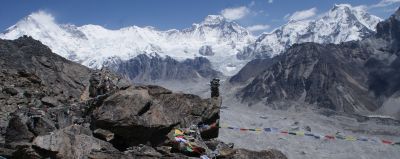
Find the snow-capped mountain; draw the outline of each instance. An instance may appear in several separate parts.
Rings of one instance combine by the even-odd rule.
[[[99,68],[111,61],[120,60],[125,61],[133,58],[140,54],[152,54],[156,53],[162,57],[169,56],[179,61],[205,56],[211,61],[216,70],[223,72],[229,75],[233,68],[239,68],[238,64],[243,65],[244,61],[236,60],[236,55],[238,48],[242,48],[255,39],[245,28],[218,15],[208,15],[202,23],[194,24],[190,28],[179,30],[174,29],[165,31],[159,31],[152,27],[142,27],[134,26],[118,29],[120,30],[112,30],[96,25],[86,25],[78,27],[74,25],[58,24],[51,14],[42,11],[38,11],[28,16],[13,26],[7,29],[5,33],[0,34],[0,38],[7,39],[15,39],[23,35],[28,35],[40,41],[51,48],[54,52],[68,59],[79,62],[92,68]],[[204,46],[206,46],[208,51],[213,52],[213,55],[202,55]]]
[[[299,21],[291,20],[286,24],[269,33],[264,33],[258,37],[254,43],[244,48],[242,52],[238,54],[238,58],[243,59],[247,59],[257,57],[271,57],[281,53],[294,44],[307,42],[324,43],[333,43],[337,44],[343,42],[363,39],[371,35],[376,31],[375,27],[382,19],[366,12],[364,8],[360,7],[353,7],[348,4],[340,4],[335,6],[326,13],[314,20],[305,20]]]
[[[15,39],[23,35],[29,35],[47,45],[56,53],[68,59],[75,61],[92,68],[97,68],[117,62],[130,60],[141,54],[145,54],[152,58],[154,54],[163,58],[169,57],[181,62],[187,59],[194,59],[198,57],[204,57],[211,62],[212,68],[228,76],[234,75],[250,60],[258,57],[273,56],[281,53],[293,44],[306,42],[327,43],[338,43],[347,41],[363,39],[375,32],[375,26],[381,19],[367,13],[362,7],[355,7],[345,4],[333,6],[329,12],[317,19],[313,20],[291,21],[270,33],[264,33],[255,38],[248,30],[234,22],[230,21],[219,15],[209,15],[202,22],[193,24],[190,28],[179,30],[173,29],[165,31],[161,31],[151,27],[130,26],[116,30],[110,30],[98,25],[89,25],[77,26],[69,24],[58,24],[51,14],[41,11],[35,12],[23,19],[0,35],[1,39]]]

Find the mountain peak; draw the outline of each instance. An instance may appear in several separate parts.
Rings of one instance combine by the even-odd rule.
[[[212,25],[219,24],[227,20],[222,16],[220,15],[208,15],[204,20],[202,23],[203,24],[208,24]]]
[[[253,44],[248,47],[238,55],[242,58],[265,57],[278,55],[294,44],[299,43],[311,42],[318,43],[336,43],[336,44],[347,41],[360,40],[371,35],[376,31],[375,27],[381,20],[380,18],[370,14],[365,10],[366,8],[362,6],[352,6],[349,4],[335,4],[328,12],[323,15],[311,20],[291,20],[286,24],[270,33],[265,33],[258,37],[255,44]]]
[[[49,26],[56,25],[55,19],[50,13],[40,10],[36,12],[34,12],[24,18],[14,25],[8,28],[6,31],[7,32],[11,31],[17,28],[23,28],[30,27],[39,28]]]
[[[349,4],[334,4],[333,8],[331,10],[343,9],[348,8],[354,8]]]
[[[40,10],[36,12],[34,12],[32,13],[23,19],[22,21],[30,23],[43,24],[55,23],[55,18],[49,13],[45,11]]]
[[[349,4],[335,4],[331,10],[330,8],[328,15],[342,16],[347,15],[352,15],[354,14],[356,9]]]
[[[29,35],[35,38],[37,38],[38,37],[29,33],[32,31],[37,32],[43,30],[51,30],[57,32],[59,32],[59,27],[55,20],[55,18],[49,13],[45,11],[40,10],[36,12],[34,12],[19,21],[14,25],[8,28],[1,36],[2,38],[9,39],[15,39],[23,35]]]
[[[335,4],[331,10],[322,18],[326,20],[330,19],[332,21],[336,21],[341,20],[342,22],[340,23],[360,23],[370,30],[375,31],[375,27],[378,22],[382,21],[382,19],[376,16],[369,14],[366,10],[365,6],[352,6],[349,4]]]

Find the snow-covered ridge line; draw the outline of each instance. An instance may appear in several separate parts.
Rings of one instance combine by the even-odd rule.
[[[255,42],[244,49],[239,55],[240,58],[245,59],[256,57],[270,57],[278,55],[294,44],[307,42],[324,43],[333,43],[337,44],[343,42],[363,39],[375,33],[377,24],[383,19],[365,12],[365,8],[359,6],[353,7],[348,4],[337,4],[327,12],[321,15],[319,18],[311,20],[301,20],[299,21],[293,20],[269,33],[264,33],[257,38]]]
[[[359,40],[374,32],[375,26],[381,19],[366,12],[360,7],[352,7],[346,4],[336,5],[323,16],[315,20],[291,21],[270,33],[264,33],[255,38],[248,30],[233,21],[230,21],[219,15],[209,15],[201,23],[194,23],[192,27],[180,30],[174,29],[161,31],[151,27],[130,26],[114,30],[107,29],[101,26],[91,24],[80,26],[76,26],[72,24],[58,24],[52,15],[43,11],[33,13],[9,28],[4,33],[0,34],[1,39],[15,39],[23,35],[29,35],[47,45],[56,53],[68,59],[75,61],[92,68],[100,68],[104,65],[114,61],[123,61],[131,59],[140,54],[157,54],[162,57],[168,56],[180,61],[197,57],[205,57],[210,60],[214,69],[230,76],[236,73],[250,60],[257,57],[274,56],[284,52],[287,48],[296,43],[308,42],[325,43],[338,43],[353,40]]]
[[[203,22],[193,24],[192,27],[181,30],[172,29],[164,31],[159,31],[152,27],[144,27],[132,26],[114,30],[107,29],[101,26],[89,24],[89,25],[78,26],[67,24],[58,24],[52,15],[43,11],[38,11],[28,16],[9,28],[4,34],[0,34],[0,38],[7,39],[15,39],[23,35],[29,35],[47,45],[55,52],[60,55],[67,58],[81,63],[92,68],[99,68],[110,59],[114,59],[127,60],[135,57],[140,54],[149,54],[156,53],[162,57],[169,56],[179,61],[204,55],[199,54],[199,50],[202,46],[209,45],[214,55],[207,58],[215,65],[218,71],[225,72],[226,65],[236,65],[241,62],[232,61],[225,64],[224,59],[234,59],[238,49],[243,47],[255,39],[246,29],[240,26],[235,22],[229,21],[218,15],[208,15]]]

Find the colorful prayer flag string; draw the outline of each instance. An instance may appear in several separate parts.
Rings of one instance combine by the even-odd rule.
[[[361,137],[356,137],[349,135],[347,136],[339,134],[333,135],[322,135],[309,132],[296,131],[296,132],[284,130],[280,130],[277,128],[239,128],[222,124],[225,126],[221,126],[218,128],[226,128],[232,130],[238,130],[243,132],[252,131],[257,132],[276,133],[286,135],[301,136],[308,137],[312,137],[315,139],[337,140],[352,141],[372,142],[373,143],[380,143],[388,145],[395,145],[400,146],[400,142],[394,142],[389,140],[381,139],[381,140],[373,138]]]

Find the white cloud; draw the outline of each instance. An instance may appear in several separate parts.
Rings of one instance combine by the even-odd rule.
[[[237,20],[242,18],[246,16],[250,11],[247,7],[243,6],[235,8],[228,8],[224,9],[220,12],[222,16],[230,20]]]
[[[400,0],[382,0],[378,3],[370,6],[369,8],[378,8],[385,7],[398,3],[400,3]]]
[[[286,14],[285,19],[296,20],[301,20],[308,19],[315,16],[317,11],[317,8],[313,7],[315,8],[311,8],[307,10],[297,11],[290,15],[290,18],[288,14],[287,16]]]
[[[268,3],[273,3],[273,0],[268,0]]]
[[[270,27],[270,25],[263,24],[265,25],[261,24],[257,24],[259,25],[255,25],[246,27],[246,29],[252,32],[256,31],[260,31],[269,29]]]

